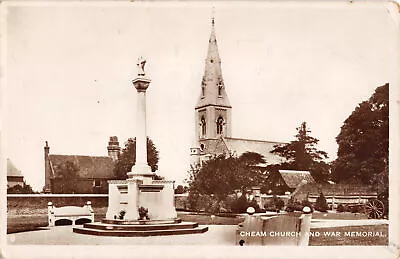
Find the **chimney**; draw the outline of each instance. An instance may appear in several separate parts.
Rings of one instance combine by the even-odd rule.
[[[48,145],[48,141],[45,141],[44,153],[45,171],[45,183],[44,192],[47,193],[51,193],[51,172],[49,156],[49,151],[50,147]]]
[[[111,136],[109,141],[108,144],[108,148],[107,146],[108,152],[108,156],[112,158],[113,162],[114,161],[118,160],[118,156],[120,152],[120,148],[117,136]]]

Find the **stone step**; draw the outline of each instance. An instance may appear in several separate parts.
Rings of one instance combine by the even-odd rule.
[[[173,224],[180,223],[183,221],[179,218],[174,218],[176,219],[164,220],[129,220],[109,219],[102,219],[101,222],[107,224],[126,225],[145,225],[164,224]]]
[[[192,229],[198,227],[198,223],[194,222],[184,222],[172,224],[159,224],[147,225],[149,224],[143,225],[132,224],[130,225],[112,224],[108,224],[96,222],[97,223],[86,223],[82,226],[85,228],[95,229],[106,230],[112,230],[133,231],[145,231],[156,230],[177,229]]]
[[[159,230],[137,231],[132,231],[112,230],[108,230],[94,229],[82,227],[82,228],[79,227],[73,228],[73,232],[75,233],[92,235],[101,236],[107,236],[130,237],[134,237],[139,236],[137,237],[154,236],[172,235],[195,234],[199,234],[208,231],[208,227],[198,226],[198,227],[187,229],[169,229]]]

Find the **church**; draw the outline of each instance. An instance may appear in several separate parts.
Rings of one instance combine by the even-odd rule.
[[[204,73],[201,83],[201,92],[195,107],[195,146],[191,148],[190,152],[192,163],[199,165],[211,158],[222,154],[226,155],[230,154],[238,156],[246,152],[255,152],[263,155],[268,165],[282,162],[284,160],[280,156],[270,153],[275,147],[273,146],[286,143],[272,141],[248,139],[232,137],[232,107],[230,103],[224,82],[222,73],[221,64],[217,43],[214,18],[212,18],[212,25],[207,54]]]

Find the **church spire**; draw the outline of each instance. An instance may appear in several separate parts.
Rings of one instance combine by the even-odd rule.
[[[223,79],[222,75],[221,64],[221,60],[219,54],[215,30],[215,19],[213,14],[211,21],[211,32],[209,40],[208,50],[207,55],[205,62],[205,68],[204,73],[201,84],[201,92],[200,97],[197,103],[196,108],[203,107],[209,105],[213,105],[227,107],[231,107],[226,93]]]

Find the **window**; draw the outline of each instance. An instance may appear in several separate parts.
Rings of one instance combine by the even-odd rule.
[[[201,91],[201,97],[204,98],[205,96],[205,91],[206,83],[206,79],[203,77],[201,85],[202,90]]]
[[[101,187],[101,181],[99,179],[95,179],[94,182],[94,187]]]
[[[223,133],[223,129],[224,121],[222,117],[220,117],[222,116],[218,117],[217,122],[217,134],[221,134]]]
[[[218,84],[218,96],[222,96],[222,92],[223,84],[221,79],[219,79]]]
[[[204,116],[202,116],[201,119],[201,133],[203,137],[206,135],[206,122]]]

